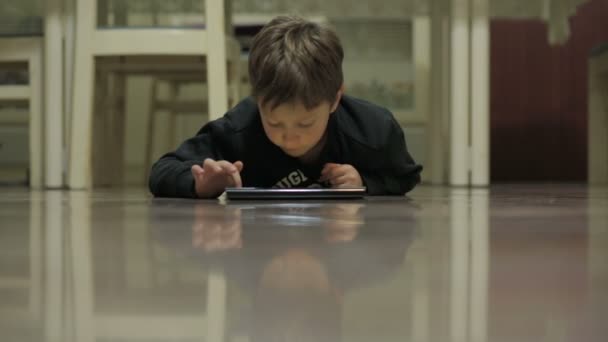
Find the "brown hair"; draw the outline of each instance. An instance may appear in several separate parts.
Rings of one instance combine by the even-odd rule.
[[[279,16],[271,21],[255,36],[251,49],[249,64],[249,73],[254,96],[262,100],[262,105],[271,104],[273,108],[285,103],[300,102],[308,109],[314,108],[325,101],[332,103],[336,100],[336,96],[343,83],[342,63],[344,55],[340,41],[336,33],[330,28],[293,16]]]

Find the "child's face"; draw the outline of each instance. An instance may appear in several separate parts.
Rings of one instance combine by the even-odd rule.
[[[283,150],[288,155],[294,157],[302,157],[309,151],[316,146],[323,136],[327,127],[330,113],[336,110],[339,100],[332,104],[325,102],[309,111],[300,103],[288,103],[282,104],[273,109],[271,105],[262,106],[260,101],[258,104],[264,129],[267,136],[272,142]]]

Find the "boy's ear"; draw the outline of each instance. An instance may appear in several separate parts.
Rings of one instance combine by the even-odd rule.
[[[264,102],[263,104],[263,99],[260,97],[255,97],[256,102],[258,107],[258,111],[259,109],[260,113],[262,113],[262,109]]]
[[[345,89],[345,85],[343,84],[342,84],[338,91],[335,102],[332,105],[330,109],[330,113],[332,113],[336,111],[343,94],[344,94]]]

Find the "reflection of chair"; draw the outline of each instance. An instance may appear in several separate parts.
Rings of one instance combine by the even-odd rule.
[[[229,14],[224,9],[224,0],[205,0],[205,29],[178,29],[154,28],[148,29],[126,28],[101,29],[97,27],[97,0],[83,0],[78,2],[76,19],[77,25],[76,34],[73,109],[74,114],[71,123],[70,162],[68,185],[72,188],[89,188],[95,184],[94,171],[104,174],[121,170],[123,162],[122,154],[123,144],[124,116],[121,112],[124,108],[124,101],[119,101],[119,110],[114,109],[110,123],[104,122],[106,117],[93,112],[94,82],[110,92],[106,97],[111,103],[125,94],[116,94],[118,90],[124,90],[124,74],[117,74],[116,86],[107,87],[106,77],[99,72],[95,81],[95,58],[100,57],[110,57],[125,58],[160,56],[168,57],[205,57],[208,83],[208,112],[211,120],[225,113],[228,108],[228,62],[236,66],[239,58],[239,54],[233,39],[226,36],[225,27],[226,18]],[[98,134],[102,139],[93,138],[93,127],[109,125],[105,133]],[[115,183],[115,179],[105,179],[99,182],[104,184]],[[100,156],[108,156],[97,163],[92,163]],[[162,70],[172,69],[169,65],[164,65]]]
[[[107,238],[109,233],[104,224],[97,226],[98,231],[93,229],[93,223],[98,222],[93,216],[91,198],[86,193],[74,192],[69,195],[73,208],[70,222],[68,259],[72,262],[69,266],[71,297],[66,300],[72,307],[74,334],[74,341],[91,342],[99,340],[190,340],[223,341],[226,307],[226,282],[222,270],[211,269],[207,274],[195,267],[196,276],[207,275],[206,288],[206,307],[187,307],[174,311],[171,306],[162,306],[160,311],[156,312],[145,305],[152,303],[177,303],[169,298],[151,295],[145,296],[144,291],[137,291],[138,286],[147,285],[154,286],[153,276],[159,266],[154,264],[153,245],[146,227],[136,227],[124,224],[131,219],[125,218],[125,223],[118,221],[118,226],[124,226],[123,231],[115,230],[110,239],[100,239],[98,233]],[[103,289],[95,284],[113,284],[119,274],[108,272],[106,268],[99,268],[108,254],[115,250],[124,259],[120,264],[112,263],[133,286],[130,293],[121,298],[115,287],[109,290],[110,296],[104,301],[97,300]],[[95,258],[93,243],[103,251]],[[134,304],[144,305],[144,310],[134,310]],[[172,295],[180,297],[180,293],[173,291]],[[195,298],[187,294],[181,298]],[[94,277],[97,272],[104,277]],[[107,240],[110,244],[102,244]],[[203,295],[205,289],[201,287]]]
[[[411,336],[411,341],[441,341],[445,340],[464,341],[488,341],[488,297],[490,254],[490,220],[489,212],[490,192],[486,189],[454,189],[447,197],[444,188],[429,189],[431,197],[438,199],[428,203],[420,216],[421,232],[420,238],[415,240],[408,253],[407,263],[412,269],[411,276],[413,285]],[[449,214],[443,219],[437,220],[436,214],[445,210],[445,199],[449,202]],[[446,239],[446,226],[451,232],[451,237]],[[441,325],[445,329],[436,329]],[[445,251],[438,254],[438,250]]]
[[[29,196],[29,208],[25,209],[29,214],[29,230],[28,226],[28,219],[13,221],[13,225],[6,225],[1,228],[8,229],[6,236],[10,239],[4,239],[0,245],[2,253],[4,267],[0,268],[0,293],[3,293],[3,298],[20,298],[23,294],[24,302],[9,300],[0,304],[0,321],[5,324],[9,322],[10,327],[26,327],[33,330],[42,316],[42,297],[43,262],[46,262],[41,254],[42,248],[42,236],[44,217],[42,211],[41,192],[31,192]],[[7,336],[11,336],[9,331]],[[9,297],[5,296],[10,293]]]
[[[604,185],[608,184],[608,44],[606,48],[597,50],[591,58],[589,68],[589,133],[588,153],[589,157],[588,178],[589,183],[594,184],[600,184]]]
[[[9,101],[14,102],[29,102],[29,145],[30,174],[29,181],[31,187],[38,188],[42,186],[43,172],[43,138],[42,95],[42,77],[41,68],[42,42],[40,38],[12,38],[0,40],[0,63],[7,62],[18,62],[27,63],[29,74],[29,85],[0,85],[0,101],[3,102]]]

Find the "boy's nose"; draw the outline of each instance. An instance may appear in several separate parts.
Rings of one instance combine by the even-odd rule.
[[[291,148],[296,147],[297,143],[298,145],[298,140],[299,140],[297,136],[292,134],[285,134],[283,137],[283,143],[285,148]]]

